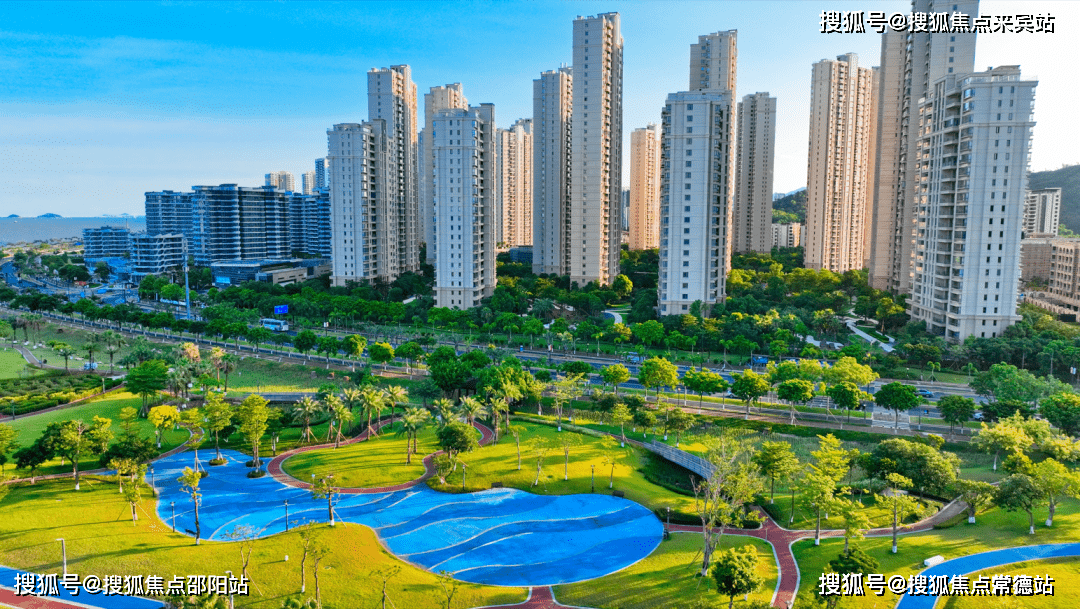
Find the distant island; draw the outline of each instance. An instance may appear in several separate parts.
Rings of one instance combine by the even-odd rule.
[[[58,214],[52,213],[48,213],[37,216],[39,218],[62,218],[62,216]]]
[[[16,214],[12,214],[6,217],[9,218],[19,218],[22,217]]]

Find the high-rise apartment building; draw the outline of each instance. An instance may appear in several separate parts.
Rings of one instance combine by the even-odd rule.
[[[659,275],[659,314],[666,315],[687,313],[695,302],[700,301],[706,308],[724,300],[731,255],[730,227],[732,222],[734,175],[735,116],[730,92],[725,90],[685,92],[670,94],[662,114],[660,250]]]
[[[131,233],[129,229],[121,227],[104,226],[97,228],[86,228],[82,230],[83,255],[86,260],[98,260],[108,258],[117,258],[126,256],[130,251]]]
[[[851,53],[838,56],[837,60],[822,60],[813,64],[807,181],[807,209],[806,230],[803,236],[806,268],[826,269],[839,273],[864,268],[867,207],[872,198],[873,162],[871,149],[876,118],[874,75],[871,69],[859,67],[857,55]]]
[[[410,66],[398,65],[380,69],[373,69],[368,72],[368,103],[369,121],[383,120],[386,142],[385,155],[386,170],[393,178],[382,185],[383,192],[378,194],[389,201],[389,214],[383,217],[397,224],[396,230],[388,232],[378,244],[380,255],[390,261],[391,280],[404,272],[414,272],[419,270],[420,243],[423,238],[419,215],[417,128],[417,86],[412,82]]]
[[[495,242],[505,249],[516,246],[533,245],[533,128],[531,119],[519,119],[508,129],[497,130],[496,181],[496,231]]]
[[[332,256],[331,216],[329,191],[325,189],[317,189],[311,194],[292,193],[288,199],[288,231],[290,256],[300,253],[328,258]]]
[[[573,90],[572,68],[563,67],[557,70],[543,72],[539,79],[533,80],[533,122],[534,162],[533,215],[533,273],[569,275],[568,208],[570,197],[570,179]]]
[[[162,233],[158,234],[142,233],[131,234],[131,280],[138,283],[146,275],[161,275],[172,269],[181,268],[188,262],[188,256],[187,241],[184,235],[179,233]]]
[[[392,248],[396,250],[400,228],[395,202],[391,200],[386,183],[391,175],[387,166],[387,138],[383,119],[370,122],[339,124],[328,130],[328,153],[329,189],[332,220],[332,286],[343,286],[350,282],[383,280],[392,281],[400,274],[397,255],[388,255]]]
[[[302,194],[307,195],[311,195],[317,186],[316,173],[313,171],[302,173]]]
[[[189,243],[193,240],[192,223],[192,192],[176,192],[169,190],[163,191],[145,193],[146,232],[151,235],[179,233],[185,235]]]
[[[291,172],[283,171],[269,173],[265,175],[265,186],[273,187],[283,191],[292,192],[296,190],[295,185],[295,177]]]
[[[422,132],[423,142],[423,154],[419,155],[420,161],[420,176],[419,185],[421,237],[427,245],[426,255],[428,263],[435,263],[435,256],[433,244],[435,228],[433,221],[434,209],[434,184],[433,179],[434,159],[430,142],[430,138],[434,117],[437,112],[444,109],[467,109],[469,106],[461,83],[454,83],[443,86],[431,87],[430,91],[424,95],[425,124]]]
[[[621,232],[623,52],[619,13],[604,13],[591,17],[576,18],[573,24],[573,59],[572,156],[570,164],[570,195],[567,207],[566,261],[571,281],[583,286],[594,281],[602,285],[610,284],[618,272]]]
[[[1030,190],[1026,192],[1024,211],[1024,235],[1028,236],[1037,234],[1046,235],[1057,235],[1059,231],[1061,199],[1062,188],[1048,188],[1036,190]]]
[[[657,124],[650,124],[645,128],[634,129],[631,136],[629,233],[629,250],[656,249],[659,245],[660,186],[660,155],[661,131]]]
[[[917,149],[917,216],[912,291],[908,306],[913,320],[925,321],[929,332],[960,343],[970,336],[993,338],[1020,318],[1016,312],[1020,275],[1019,257],[1033,120],[1034,80],[1024,80],[1018,66],[1003,66],[972,74],[949,74],[933,83],[919,107],[922,127]]]
[[[771,245],[778,248],[787,247],[798,247],[801,243],[801,239],[802,225],[797,223],[773,223],[771,226]]]
[[[931,84],[950,74],[959,75],[974,72],[976,31],[943,33],[915,32],[897,32],[889,29],[882,35],[878,110],[876,171],[873,198],[873,224],[869,243],[869,281],[872,287],[903,293],[911,293],[912,253],[915,244],[916,190],[918,179],[916,147],[920,136],[919,100],[928,96]],[[979,0],[912,0],[912,13],[963,13],[973,17],[978,14]]]
[[[326,157],[315,160],[315,183],[314,188],[328,188],[328,183],[327,179],[328,175],[328,165]]]
[[[434,161],[433,182],[435,236],[434,241],[436,275],[435,288],[436,306],[460,309],[467,309],[478,305],[482,299],[492,296],[496,282],[495,224],[499,219],[495,216],[496,130],[493,104],[482,104],[466,109],[443,109],[436,112],[432,123],[429,142]]]
[[[689,90],[710,90],[729,91],[733,99],[735,95],[737,76],[737,30],[729,30],[700,36],[697,43],[691,45],[689,73]]]
[[[733,251],[769,253],[772,245],[772,204],[774,168],[776,108],[776,98],[769,96],[768,91],[745,96],[738,104],[738,142],[735,166],[736,167],[732,233]]]
[[[288,194],[272,185],[252,188],[240,187],[235,184],[223,184],[218,186],[194,186],[192,197],[192,238],[188,248],[197,265],[206,266],[214,262],[233,260],[258,260],[287,258],[290,253],[289,241]]]

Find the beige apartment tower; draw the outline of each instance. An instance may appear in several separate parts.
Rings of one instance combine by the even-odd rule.
[[[519,119],[508,129],[497,130],[496,191],[498,200],[495,223],[496,232],[495,241],[500,249],[533,244],[533,133],[532,119]]]
[[[807,182],[807,212],[806,229],[803,239],[805,247],[805,267],[815,269],[826,269],[839,273],[863,268],[867,206],[871,200],[873,131],[876,117],[873,86],[874,78],[872,69],[859,67],[857,54],[849,53],[832,60],[823,60],[813,64]]]
[[[533,270],[535,274],[569,274],[567,211],[570,194],[571,128],[573,100],[573,84],[572,69],[565,66],[559,69],[544,72],[533,83]]]
[[[468,105],[461,82],[433,87],[424,96],[425,123],[422,135],[422,153],[419,166],[420,174],[419,186],[421,235],[427,246],[426,255],[428,263],[435,264],[435,254],[433,244],[435,227],[432,220],[434,212],[434,154],[431,144],[432,125],[436,112],[446,109],[467,109]]]
[[[658,125],[651,124],[644,128],[635,129],[631,135],[630,199],[629,208],[629,249],[634,250],[652,249],[659,247],[660,177],[660,155],[661,133]]]
[[[889,29],[882,36],[878,97],[877,154],[875,166],[872,238],[869,242],[869,281],[871,286],[903,294],[911,292],[913,254],[916,238],[916,206],[919,160],[916,151],[920,134],[919,100],[929,96],[931,83],[949,75],[962,75],[974,72],[976,31],[941,33],[915,32],[896,32]],[[965,13],[973,18],[978,15],[979,0],[912,0],[913,13]]]
[[[732,219],[732,230],[733,251],[767,253],[771,251],[772,241],[772,195],[774,172],[776,98],[770,97],[767,91],[744,96],[738,107],[738,142],[736,158],[735,192]]]
[[[1061,198],[1062,188],[1048,188],[1047,189],[1031,190],[1026,192],[1024,211],[1024,237],[1034,235],[1051,235],[1055,236],[1059,233]]]
[[[397,220],[398,228],[386,243],[378,243],[381,255],[392,259],[393,277],[408,271],[415,272],[419,270],[419,245],[422,238],[419,215],[417,125],[417,88],[411,78],[411,69],[407,64],[368,71],[368,103],[369,121],[382,120],[385,126],[387,142],[386,168],[395,179],[389,181],[383,186],[390,201],[390,218]]]
[[[618,273],[621,236],[623,46],[619,13],[604,13],[591,17],[578,17],[573,24],[573,92],[570,176],[570,195],[566,211],[568,267],[571,281],[582,286],[594,281],[602,285],[609,285]]]
[[[734,99],[737,77],[737,29],[699,36],[698,43],[691,45],[689,73],[689,90],[714,90],[729,91]]]

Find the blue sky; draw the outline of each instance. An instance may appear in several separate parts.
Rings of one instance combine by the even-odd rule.
[[[862,66],[879,64],[880,35],[819,35],[821,10],[910,11],[908,2],[817,2],[808,0],[787,2],[326,2],[0,3],[0,178],[0,216],[52,212],[70,216],[143,212],[143,192],[222,183],[261,185],[266,172],[284,169],[298,175],[312,169],[315,157],[326,155],[326,129],[335,123],[366,120],[366,70],[393,64],[409,63],[421,94],[431,86],[461,81],[470,103],[493,102],[500,127],[531,114],[532,81],[542,71],[570,62],[573,17],[618,10],[625,42],[624,132],[628,148],[630,130],[657,121],[667,93],[687,89],[689,47],[701,33],[739,29],[738,96],[765,90],[779,98],[775,191],[786,192],[805,185],[811,63],[847,52],[858,52]],[[1074,93],[1079,87],[1069,70],[1080,50],[1080,2],[982,2],[981,14],[1049,13],[1056,17],[1057,33],[980,35],[975,67],[1019,63],[1026,76],[1038,76],[1032,170],[1080,162]]]

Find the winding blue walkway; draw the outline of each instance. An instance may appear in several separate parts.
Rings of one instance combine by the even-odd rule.
[[[991,568],[1025,561],[1064,557],[1080,557],[1080,543],[1066,543],[1025,546],[989,551],[949,560],[924,570],[920,575],[931,576],[944,576],[965,575]],[[897,603],[896,609],[932,609],[940,597],[905,594]],[[1063,590],[1054,592],[1071,593]],[[1032,572],[1033,576],[1039,574]]]
[[[371,527],[390,551],[403,559],[434,572],[449,571],[462,581],[501,586],[547,586],[593,579],[624,568],[648,556],[660,543],[664,527],[651,511],[634,502],[607,495],[540,496],[513,489],[497,489],[465,494],[443,494],[422,485],[410,489],[386,493],[336,496],[334,508],[337,519]],[[225,540],[239,527],[250,526],[260,537],[285,531],[285,500],[289,502],[289,523],[291,528],[308,521],[325,522],[329,519],[326,500],[314,500],[309,491],[287,486],[270,477],[247,479],[246,455],[233,451],[222,451],[228,462],[225,466],[205,467],[211,474],[201,482],[200,526],[204,539]],[[194,535],[194,509],[188,495],[182,491],[177,480],[184,467],[192,466],[193,454],[188,452],[154,462],[159,493],[158,514],[167,524],[172,524],[172,505],[175,501],[177,531]],[[213,457],[212,451],[204,451],[203,458]]]

